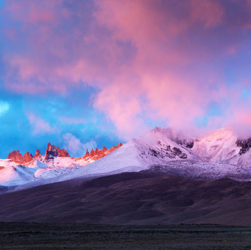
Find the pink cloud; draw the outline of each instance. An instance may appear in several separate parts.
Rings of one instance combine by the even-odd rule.
[[[67,16],[67,9],[63,8],[64,9],[61,8],[63,1],[64,0],[55,0],[51,1],[45,0],[46,1],[33,0],[29,0],[21,1],[23,2],[13,0],[9,0],[6,6],[6,8],[10,14],[11,14],[14,19],[19,20],[25,23],[39,24],[40,23],[48,23],[53,24],[53,22],[57,21],[57,14],[55,13],[59,12],[62,13]]]
[[[8,67],[5,82],[7,88],[17,92],[34,94],[50,91],[66,93],[75,87],[83,87],[88,84],[100,91],[95,97],[93,105],[108,116],[112,120],[121,136],[130,137],[147,129],[146,119],[163,121],[168,125],[180,128],[189,128],[193,126],[196,117],[204,115],[210,102],[218,102],[227,114],[210,122],[211,126],[218,126],[230,123],[230,116],[227,109],[224,105],[231,95],[235,96],[231,106],[231,111],[236,113],[240,106],[237,102],[243,102],[240,97],[241,87],[250,88],[250,81],[247,85],[239,83],[240,89],[232,90],[225,80],[222,70],[224,62],[217,64],[230,56],[235,56],[242,47],[242,35],[250,26],[250,18],[246,9],[250,7],[250,1],[245,1],[241,6],[234,1],[230,1],[229,5],[224,1],[201,0],[179,1],[144,0],[114,0],[94,1],[94,6],[87,8],[84,1],[75,2],[77,7],[67,8],[64,1],[38,1],[24,0],[21,5],[18,1],[10,0],[6,10],[13,19],[21,23],[23,31],[26,37],[25,44],[29,49],[19,51],[15,53],[5,53],[5,60]],[[232,10],[239,7],[238,15]],[[23,42],[16,32],[17,41]],[[246,119],[242,119],[242,123],[246,123]]]
[[[205,27],[209,28],[214,27],[221,23],[224,14],[224,9],[221,5],[220,2],[214,1],[208,1],[192,0],[191,3],[191,15],[192,21],[196,21],[204,23]]]
[[[230,119],[229,127],[233,128],[236,133],[241,137],[245,138],[248,134],[250,137],[251,133],[251,110],[249,109],[245,109],[247,110],[240,110],[234,113],[231,120]]]

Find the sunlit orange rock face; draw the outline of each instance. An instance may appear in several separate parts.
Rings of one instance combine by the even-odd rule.
[[[124,144],[120,143],[116,146],[112,145],[114,146],[110,149],[105,148],[107,147],[103,147],[102,149],[98,149],[98,148],[94,150],[92,149],[90,153],[87,149],[85,156],[84,154],[83,158],[86,159],[88,158],[92,160],[97,160],[112,152],[123,145]]]
[[[61,149],[57,146],[52,145],[49,143],[48,143],[45,154],[45,159],[53,159],[55,157],[70,157],[69,153],[64,149]]]
[[[26,152],[23,156],[22,158],[23,162],[28,162],[32,160],[32,155],[28,152]]]
[[[24,164],[29,162],[33,159],[37,159],[42,157],[43,156],[38,148],[34,156],[33,155],[27,152],[23,155],[18,151],[20,150],[15,150],[10,153],[9,152],[8,158],[15,162],[20,164]],[[123,145],[124,144],[120,143],[116,146],[114,146],[110,149],[106,149],[108,148],[104,147],[101,149],[92,149],[89,153],[88,149],[85,154],[82,158],[85,159],[93,160],[94,161],[99,159],[103,157],[112,152]],[[45,160],[49,160],[54,158],[55,157],[70,157],[69,153],[64,149],[60,149],[58,146],[52,145],[48,142],[44,157]]]
[[[10,153],[9,152],[8,158],[17,163],[24,164],[29,162],[33,159],[36,159],[42,157],[41,151],[37,149],[35,154],[33,157],[30,153],[26,152],[23,156],[19,151],[20,150],[15,150]],[[50,144],[51,143],[48,143],[45,154],[45,160],[52,159],[55,157],[68,157],[70,156],[66,150],[64,149],[60,149],[60,148]]]
[[[33,158],[38,158],[42,156],[42,155],[39,149],[37,149],[35,154]]]
[[[18,151],[20,150],[14,150],[16,151],[12,151],[10,154],[9,152],[8,159],[10,159],[16,162],[21,164],[31,161],[32,159],[33,158],[31,154],[27,152],[22,156],[22,154]]]

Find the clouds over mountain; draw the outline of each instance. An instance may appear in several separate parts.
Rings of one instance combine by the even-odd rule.
[[[251,88],[250,57],[249,46],[251,38],[250,32],[251,24],[250,12],[251,8],[250,1],[208,1],[192,0],[186,1],[136,0],[76,1],[70,2],[61,0],[51,1],[47,0],[41,1],[26,0],[22,1],[9,0],[2,11],[4,15],[5,23],[3,27],[5,34],[5,43],[4,61],[5,65],[4,80],[5,87],[12,92],[35,94],[54,92],[60,94],[68,94],[74,89],[92,87],[98,91],[90,100],[96,109],[105,113],[115,125],[120,136],[127,138],[142,132],[149,127],[152,122],[158,122],[184,129],[189,129],[197,124],[198,119],[204,119],[203,130],[224,126],[237,127],[242,127],[247,133],[250,127],[250,98],[243,97],[243,91],[250,93]],[[215,107],[213,113],[211,107],[213,103]]]

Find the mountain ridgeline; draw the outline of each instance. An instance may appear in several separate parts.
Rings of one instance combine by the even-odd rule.
[[[164,173],[170,173],[185,176],[192,179],[214,179],[226,178],[237,179],[241,181],[247,181],[251,179],[251,138],[240,139],[230,129],[221,129],[213,132],[206,136],[196,139],[185,136],[171,129],[165,129],[157,127],[146,134],[140,137],[131,140],[123,145],[121,143],[109,149],[105,148],[88,151],[88,149],[82,157],[71,157],[67,151],[56,146],[48,144],[44,155],[37,149],[35,155],[28,153],[21,155],[18,150],[10,153],[8,159],[0,159],[0,185],[7,186],[37,185],[78,178],[90,178],[101,176],[126,172],[139,172],[143,170],[157,169]]]
[[[170,129],[155,128],[148,133],[124,144],[120,144],[109,149],[105,148],[87,151],[83,157],[76,158],[70,157],[65,150],[49,144],[43,156],[38,150],[34,156],[28,153],[22,155],[17,151],[11,153],[8,159],[0,159],[0,203],[0,221],[15,221],[53,223],[122,224],[145,225],[191,223],[206,223],[234,225],[246,225],[251,226],[251,201],[250,197],[251,189],[251,160],[250,137],[241,140],[231,130],[221,129],[201,138],[193,139],[182,135]]]
[[[8,158],[9,159],[15,162],[22,164],[28,163],[34,159],[38,159],[42,157],[42,155],[39,149],[37,149],[35,155],[30,154],[32,153],[27,152],[23,155],[21,154],[19,150],[15,150],[9,153]],[[70,155],[67,151],[66,149],[61,149],[57,146],[53,145],[50,143],[48,143],[46,149],[44,156],[44,159],[47,160],[53,159],[56,157],[70,157]],[[101,150],[97,148],[94,150],[93,148],[89,153],[88,148],[86,151],[83,157],[95,157],[95,156],[100,158],[103,157],[108,150],[106,147],[102,147],[104,148]],[[120,142],[117,146],[114,146],[109,150],[112,151],[123,145]]]

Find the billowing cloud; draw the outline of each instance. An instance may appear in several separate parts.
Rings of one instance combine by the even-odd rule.
[[[93,140],[83,143],[76,137],[70,133],[67,133],[63,135],[64,143],[64,148],[69,152],[71,156],[83,156],[87,150],[91,151],[91,149],[93,149],[97,148],[97,145],[95,141]]]
[[[148,121],[160,121],[168,126],[173,126],[179,129],[189,129],[195,126],[197,117],[208,116],[205,129],[216,128],[220,126],[231,126],[236,122],[245,129],[249,120],[240,115],[240,110],[245,110],[244,116],[250,113],[250,101],[243,97],[243,89],[251,90],[250,73],[250,54],[249,50],[251,21],[250,14],[251,8],[250,1],[221,0],[217,1],[211,0],[166,1],[158,0],[131,0],[75,1],[25,0],[21,2],[14,0],[8,0],[4,11],[6,20],[5,31],[11,42],[4,56],[7,67],[5,74],[5,85],[9,90],[21,93],[40,94],[52,91],[62,94],[69,94],[73,88],[83,88],[87,85],[94,87],[99,93],[92,98],[94,108],[103,112],[115,125],[120,136],[128,138],[149,128]],[[211,103],[217,103],[222,115],[208,115]],[[13,23],[18,23],[17,29]]]

